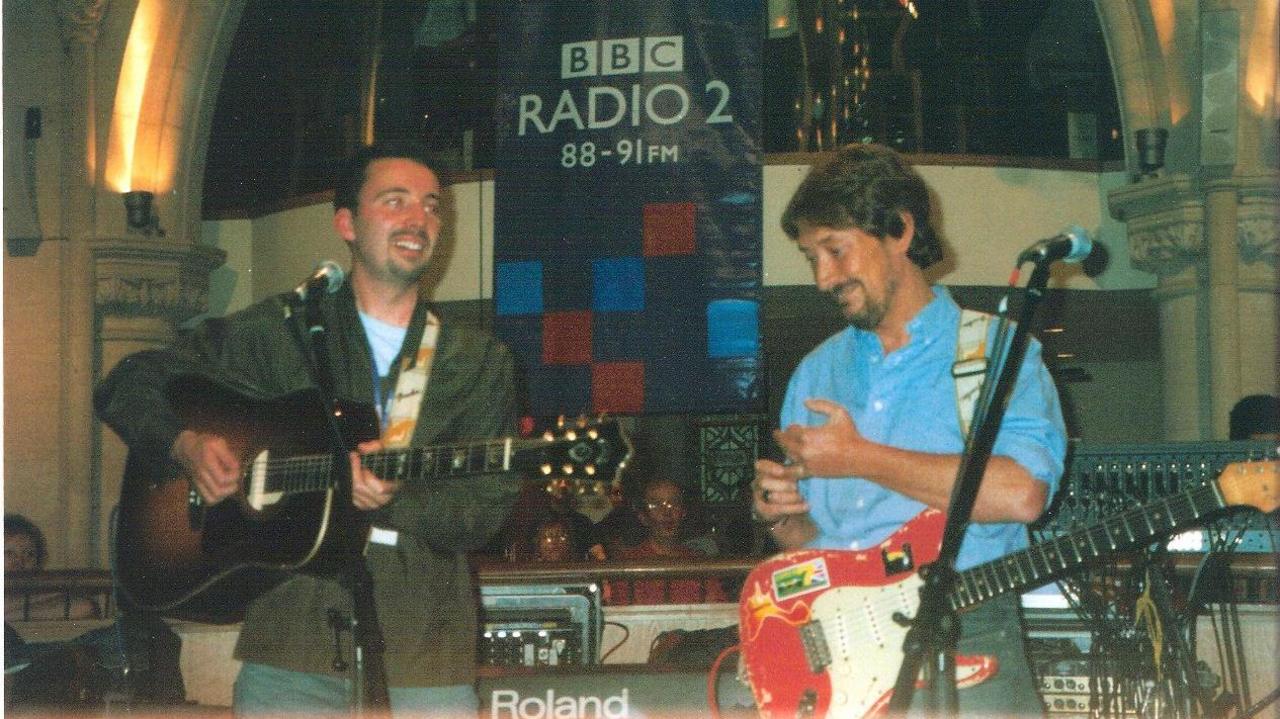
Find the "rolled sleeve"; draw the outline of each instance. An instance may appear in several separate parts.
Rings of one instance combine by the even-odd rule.
[[[1057,490],[1064,466],[1067,443],[1067,436],[1056,387],[1050,374],[1043,363],[1041,348],[1038,342],[1032,340],[1029,344],[993,450],[993,454],[1010,458],[1048,487],[1047,497],[1052,497]]]

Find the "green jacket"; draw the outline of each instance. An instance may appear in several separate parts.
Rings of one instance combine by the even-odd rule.
[[[385,660],[391,686],[439,686],[471,683],[475,675],[478,597],[463,553],[483,546],[500,528],[519,491],[515,475],[497,475],[406,483],[389,505],[372,514],[373,524],[399,531],[397,546],[371,544],[366,558],[373,577],[377,611],[386,641]],[[162,392],[177,372],[198,371],[241,392],[267,398],[313,386],[286,321],[286,295],[270,298],[228,317],[207,320],[168,349],[138,353],[124,358],[95,391],[96,412],[134,449],[166,455],[182,426]],[[514,434],[513,357],[499,342],[477,331],[445,325],[441,331],[425,397],[413,440],[415,446],[463,442]],[[334,639],[328,621],[329,609],[350,610],[348,593],[333,580],[297,573],[249,604],[236,650],[236,658],[299,671],[333,673]],[[347,286],[321,299],[337,397],[373,405],[373,363],[351,290]],[[403,345],[415,353],[426,320],[426,302],[420,302]],[[398,360],[381,396],[387,397],[393,389]]]

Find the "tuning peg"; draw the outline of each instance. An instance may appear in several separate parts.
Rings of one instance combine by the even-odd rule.
[[[596,472],[596,467],[593,465],[585,465],[585,473],[589,476],[593,476]]]
[[[566,475],[572,475],[574,471],[574,468],[572,464],[565,464],[562,468],[563,473]]]
[[[553,470],[552,466],[549,464],[545,464],[540,467],[540,471],[541,471],[543,475],[550,475]]]
[[[543,439],[549,442],[554,440],[554,433],[548,430],[543,433]]]
[[[565,419],[564,415],[559,415],[556,424],[557,428],[563,428],[565,424]]]
[[[577,419],[577,424],[579,428],[583,428],[587,427],[588,423],[587,418],[583,415],[579,415]]]
[[[587,434],[588,438],[592,440],[597,440],[599,437],[599,433],[597,429],[593,428],[589,430],[588,429]]]

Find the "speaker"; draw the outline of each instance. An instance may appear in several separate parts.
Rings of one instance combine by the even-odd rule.
[[[1234,167],[1236,160],[1239,72],[1239,13],[1234,10],[1216,10],[1202,12],[1200,33],[1202,78],[1201,85],[1201,150],[1200,165],[1207,167]]]

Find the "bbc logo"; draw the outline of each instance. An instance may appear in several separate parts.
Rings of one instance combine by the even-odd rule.
[[[679,72],[683,70],[683,36],[642,37],[568,43],[561,45],[561,79],[601,76],[665,72]]]

